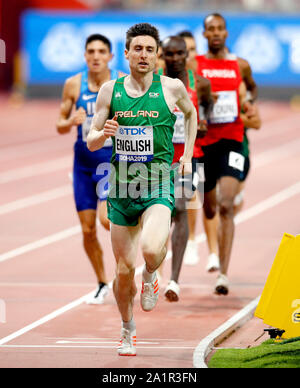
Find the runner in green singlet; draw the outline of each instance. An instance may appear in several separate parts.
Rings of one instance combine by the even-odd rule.
[[[172,162],[174,150],[172,142],[175,119],[173,112],[176,104],[183,113],[185,120],[185,146],[183,155],[180,159],[178,173],[187,174],[192,172],[191,162],[197,129],[197,113],[181,80],[153,74],[157,58],[157,51],[159,43],[159,34],[156,28],[146,23],[140,23],[127,30],[125,56],[129,63],[130,75],[107,83],[100,89],[96,104],[96,111],[87,140],[88,148],[93,151],[101,148],[108,137],[113,138],[113,149],[108,206],[108,216],[111,222],[111,236],[112,246],[116,261],[116,275],[113,285],[114,293],[122,320],[121,341],[117,351],[119,355],[136,356],[136,330],[133,314],[133,302],[137,291],[134,279],[137,250],[140,243],[145,263],[142,276],[141,306],[144,311],[151,311],[156,305],[159,291],[156,270],[164,259],[167,251],[167,244],[174,205],[173,172],[170,166]]]

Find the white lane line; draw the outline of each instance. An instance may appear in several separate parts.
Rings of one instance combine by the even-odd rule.
[[[193,357],[193,366],[196,368],[208,368],[207,363],[206,365],[205,360],[212,349],[215,346],[219,343],[226,337],[239,328],[249,320],[251,319],[258,303],[260,297],[258,297],[252,301],[241,310],[203,339],[197,346],[194,352]]]
[[[275,206],[289,198],[300,193],[300,180],[298,183],[293,185],[270,197],[267,200],[263,201],[265,207],[261,207],[259,203],[251,208],[241,212],[239,218],[238,223],[241,223],[265,211],[265,210]],[[85,301],[87,297],[93,296],[94,291],[68,304],[25,327],[5,337],[0,340],[0,346],[43,324],[72,309],[76,307]],[[136,271],[136,275],[142,273],[143,265],[138,267]],[[168,260],[171,256],[171,252],[169,251],[166,258]],[[200,238],[196,239],[199,240],[204,241],[204,238],[200,234]],[[110,289],[112,286],[112,280],[109,284]],[[246,212],[247,217],[242,216]],[[259,213],[257,210],[259,207]]]
[[[11,182],[22,179],[40,175],[53,172],[64,169],[72,167],[73,159],[73,155],[71,154],[65,157],[57,158],[53,160],[41,163],[38,163],[23,167],[10,170],[4,172],[0,172],[0,184]],[[293,116],[289,118],[284,117],[282,120],[276,120],[276,129],[269,132],[266,130],[271,127],[272,128],[274,127],[274,122],[264,122],[262,128],[259,132],[259,139],[262,140],[266,138],[272,137],[276,134],[282,132],[282,127],[290,129],[293,129],[295,122],[295,117]]]
[[[295,154],[299,155],[300,144],[300,140],[298,139],[297,139],[281,145],[277,147],[254,155],[254,156],[251,160],[252,167],[255,168],[261,167],[276,160],[280,160],[286,158],[286,157],[290,157]],[[251,150],[251,146],[250,144],[250,148]],[[251,159],[251,155],[250,153],[250,157]]]
[[[238,224],[251,218],[263,212],[300,193],[300,182],[297,183],[279,192],[255,205],[250,208],[245,210],[236,216],[235,223]],[[75,235],[79,233],[81,229],[80,225],[78,225],[62,231],[51,235],[31,243],[22,246],[2,254],[0,254],[0,263],[23,254],[48,245],[57,242]],[[196,238],[197,244],[206,240],[206,235],[203,233]]]
[[[18,248],[11,250],[0,255],[0,262],[3,262],[21,255],[25,253],[30,252],[37,249],[48,245],[65,239],[80,233],[81,229],[81,225],[76,225],[78,226],[71,227],[62,231],[48,236],[39,240],[37,240],[31,243],[26,244]]]
[[[3,348],[57,348],[55,349],[62,348],[78,348],[82,349],[87,348],[111,349],[115,349],[117,348],[112,346],[98,345],[78,345],[80,346],[72,345],[0,345],[0,349]],[[165,350],[170,349],[174,350],[179,349],[185,350],[183,349],[190,350],[195,348],[192,346],[157,346],[159,345],[151,346],[139,346],[137,340],[137,349],[162,349],[160,350],[167,349]]]
[[[63,197],[72,194],[72,185],[65,185],[59,187],[14,201],[4,204],[0,205],[0,216],[6,214],[32,206]],[[294,154],[298,154],[300,147],[300,140],[296,140],[285,144],[267,151],[265,151],[256,155],[251,163],[253,168],[261,167],[269,163],[292,156]]]
[[[94,295],[96,290],[94,290],[89,293],[66,305],[56,310],[40,319],[9,335],[1,339],[0,340],[0,346],[24,334],[41,325],[74,308],[85,302],[87,298],[89,298]],[[135,272],[135,276],[141,274],[143,269],[143,264],[137,268]],[[171,256],[171,252],[169,250],[166,257],[166,260],[169,260]],[[112,287],[113,280],[108,285],[110,289]]]
[[[72,155],[65,157],[57,158],[53,160],[42,163],[39,163],[23,167],[10,170],[0,173],[0,184],[16,181],[22,179],[45,174],[72,167]]]
[[[1,205],[0,206],[0,215],[8,214],[14,211],[23,209],[32,206],[63,197],[72,194],[72,186],[69,184],[52,189],[30,196],[17,200]]]

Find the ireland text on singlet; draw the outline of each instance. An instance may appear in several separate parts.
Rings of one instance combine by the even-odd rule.
[[[110,112],[110,117],[118,116],[119,129],[113,139],[113,146],[112,163],[114,167],[111,177],[111,184],[129,183],[138,176],[139,182],[144,184],[148,184],[152,183],[160,177],[163,170],[165,172],[169,171],[172,161],[174,152],[172,141],[176,117],[169,109],[164,98],[160,77],[159,75],[153,73],[153,80],[151,85],[147,92],[140,97],[134,98],[129,96],[126,91],[124,85],[125,76],[116,81],[113,91]],[[160,171],[159,176],[156,174]]]

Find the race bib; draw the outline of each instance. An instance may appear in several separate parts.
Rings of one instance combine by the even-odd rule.
[[[85,143],[87,141],[87,137],[91,126],[92,121],[92,117],[87,117],[83,124],[82,125],[82,139]],[[112,145],[112,141],[111,137],[107,139],[104,144],[103,147],[111,147]]]
[[[238,109],[237,96],[236,91],[222,91],[217,93],[218,97],[217,101],[214,105],[213,112],[212,112],[208,121],[209,124],[216,124],[231,123],[235,121],[238,115]]]
[[[245,171],[244,170],[245,157],[242,155],[233,151],[232,150],[229,154],[229,166],[239,170],[241,171]]]
[[[174,127],[174,131],[172,141],[174,143],[181,144],[185,143],[184,121],[184,116],[183,112],[177,110],[173,112],[176,116],[176,121]]]
[[[115,136],[115,146],[116,160],[120,161],[129,162],[148,162],[152,160],[154,151],[153,138],[153,126],[138,126],[134,127],[128,126],[119,126],[118,130]]]

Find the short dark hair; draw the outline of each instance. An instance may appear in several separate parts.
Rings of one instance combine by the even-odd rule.
[[[136,24],[129,29],[126,34],[126,49],[129,50],[130,44],[133,38],[139,36],[144,36],[148,35],[152,37],[153,37],[156,42],[157,46],[157,50],[161,42],[160,41],[159,32],[157,28],[153,26],[148,23],[138,23],[140,24]]]
[[[205,30],[206,28],[206,22],[209,17],[216,17],[220,18],[224,21],[225,27],[226,29],[226,21],[224,17],[219,13],[212,13],[208,15],[204,18],[203,25]]]
[[[178,33],[177,32],[177,36],[184,38],[188,37],[189,38],[193,38],[194,40],[194,36],[191,31],[185,30],[182,31]]]
[[[109,52],[111,52],[112,48],[111,42],[110,41],[106,36],[99,34],[93,34],[89,36],[88,36],[86,40],[85,47],[86,50],[87,46],[87,45],[93,41],[99,40],[103,42],[109,48]]]

